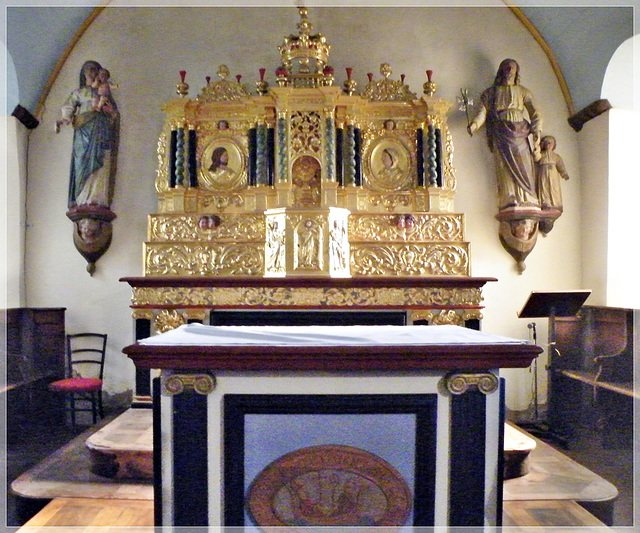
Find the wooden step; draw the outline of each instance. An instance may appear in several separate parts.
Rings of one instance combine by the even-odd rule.
[[[73,533],[122,533],[124,526],[127,533],[154,533],[154,524],[153,502],[148,500],[134,500],[90,498],[55,498],[19,529],[18,533],[49,533],[51,527],[74,527]]]
[[[517,501],[503,501],[503,527],[508,527],[510,532],[517,532],[519,529],[510,529],[521,527],[526,528],[525,532],[532,533],[531,527],[553,528],[553,533],[568,532],[575,532],[575,528],[582,527],[589,527],[589,533],[601,532],[611,532],[608,527],[576,502],[571,500],[521,500]]]

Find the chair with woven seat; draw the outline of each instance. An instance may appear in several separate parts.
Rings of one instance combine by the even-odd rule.
[[[98,417],[103,418],[102,391],[105,356],[106,352],[107,335],[98,333],[66,334],[66,378],[50,383],[49,390],[66,394],[66,410],[70,413],[72,425],[76,428],[76,414],[80,412],[91,412],[94,425],[97,421]]]

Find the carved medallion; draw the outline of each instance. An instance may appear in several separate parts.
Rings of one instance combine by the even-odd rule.
[[[411,492],[406,482],[394,467],[378,456],[359,448],[337,445],[324,445],[303,448],[285,455],[273,462],[258,474],[248,492],[247,505],[252,518],[260,526],[403,526],[409,517],[412,504]]]

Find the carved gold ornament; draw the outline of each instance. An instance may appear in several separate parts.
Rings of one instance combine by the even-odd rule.
[[[216,381],[214,376],[209,374],[171,374],[167,375],[163,375],[161,381],[163,393],[171,396],[181,394],[188,391],[192,391],[201,395],[207,395],[214,391],[216,386]]]
[[[467,320],[481,318],[482,289],[446,280],[467,280],[470,270],[469,244],[465,239],[465,215],[454,212],[456,181],[453,159],[454,145],[447,118],[452,103],[435,96],[431,89],[419,97],[407,87],[403,74],[395,80],[389,63],[382,63],[378,79],[371,73],[368,84],[357,84],[350,66],[341,67],[347,79],[329,64],[330,47],[322,34],[314,30],[306,8],[299,8],[298,30],[286,37],[279,48],[281,64],[275,69],[276,83],[269,85],[264,76],[267,69],[257,69],[261,77],[242,84],[224,64],[194,99],[185,90],[162,105],[166,118],[156,146],[158,164],[155,186],[159,206],[148,218],[148,235],[143,249],[144,277],[166,279],[166,284],[133,287],[132,306],[153,319],[157,331],[165,331],[189,320],[203,320],[214,307],[303,308],[395,307],[424,314],[431,324],[463,324]],[[257,280],[266,278],[307,279],[313,283],[237,287],[197,285],[194,280],[217,276]],[[432,287],[399,284],[371,286],[342,283],[350,278],[439,279]],[[344,281],[324,285],[326,278]]]
[[[155,318],[155,329],[158,334],[167,332],[187,323],[187,320],[184,315],[175,310],[162,310]]]
[[[470,390],[476,389],[486,395],[495,392],[499,386],[499,381],[498,377],[491,373],[456,373],[450,374],[443,378],[446,388],[451,394],[458,395],[463,394]]]
[[[317,307],[382,306],[394,306],[412,308],[424,308],[479,307],[482,301],[481,289],[475,288],[444,288],[440,287],[414,288],[376,288],[338,287],[331,288],[255,287],[133,287],[132,306],[175,307],[241,307],[246,306],[269,307],[298,307],[313,306]]]

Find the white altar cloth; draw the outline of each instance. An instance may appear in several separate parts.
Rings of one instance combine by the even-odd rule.
[[[140,345],[177,346],[299,346],[396,346],[439,345],[526,344],[530,342],[482,332],[454,325],[422,326],[257,326],[208,326],[197,323],[183,325],[166,333],[139,340]]]

